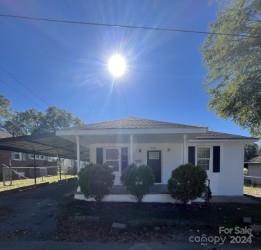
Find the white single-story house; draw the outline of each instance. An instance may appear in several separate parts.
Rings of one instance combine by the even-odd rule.
[[[76,143],[77,147],[77,166],[79,172],[81,164],[81,157],[80,152],[84,151],[89,152],[89,161],[95,163],[108,163],[113,166],[115,178],[114,187],[111,194],[104,198],[104,200],[113,201],[131,201],[133,199],[122,186],[120,179],[123,169],[133,162],[138,165],[145,164],[152,168],[155,176],[155,184],[150,194],[145,196],[144,201],[151,201],[170,202],[173,200],[167,192],[167,184],[173,170],[182,164],[189,162],[203,167],[207,172],[210,183],[212,194],[216,196],[241,196],[243,192],[244,145],[256,141],[254,138],[224,133],[209,131],[207,127],[189,125],[130,117],[130,118],[91,124],[81,127],[58,130],[56,135]],[[84,195],[79,192],[74,197],[78,199],[84,199]]]
[[[245,179],[250,181],[252,185],[253,184],[261,184],[261,156],[256,156],[252,158],[245,162],[246,165],[247,163],[248,168],[248,172],[246,177],[245,175]]]

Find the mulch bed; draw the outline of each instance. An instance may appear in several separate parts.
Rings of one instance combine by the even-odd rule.
[[[244,204],[217,204],[208,206],[201,204],[194,204],[188,207],[180,205],[166,204],[153,204],[145,203],[141,204],[125,203],[105,203],[97,204],[93,202],[78,201],[74,200],[67,203],[62,206],[60,214],[57,220],[57,240],[80,241],[92,240],[107,241],[129,242],[138,241],[159,241],[163,242],[168,241],[187,240],[189,235],[199,235],[204,233],[211,234],[218,234],[218,226],[244,226],[242,218],[246,216],[252,217],[256,223],[261,223],[261,205],[257,204],[248,205]],[[111,227],[114,222],[123,224],[127,227],[123,229],[116,229]]]
[[[14,231],[8,232],[9,231],[0,234],[0,240],[13,240],[22,239],[28,235],[30,236],[32,232],[30,232],[32,231],[27,229],[23,228],[25,229],[18,229]]]

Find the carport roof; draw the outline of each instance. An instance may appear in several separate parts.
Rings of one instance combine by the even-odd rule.
[[[34,154],[32,153],[43,155],[56,157],[57,156],[62,157],[60,158],[76,159],[76,144],[73,142],[52,134],[46,134],[48,135],[34,136],[24,136],[12,137],[4,138],[0,139],[0,150],[4,150],[11,151],[27,153]],[[81,146],[81,160],[88,160],[89,156],[89,153],[88,149]]]

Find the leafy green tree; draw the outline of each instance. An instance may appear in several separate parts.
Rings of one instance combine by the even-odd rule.
[[[210,32],[228,33],[248,35],[244,37],[209,34],[203,46],[204,61],[208,69],[208,75],[207,79],[208,87],[211,98],[209,105],[214,110],[222,117],[231,119],[244,128],[248,128],[253,135],[261,135],[261,41],[261,0],[233,0],[222,6],[220,10],[216,21],[210,25]]]
[[[48,133],[54,133],[57,129],[68,128],[74,126],[78,126],[82,124],[80,120],[72,115],[72,114],[66,111],[53,106],[52,106],[47,109],[41,118],[40,123],[37,129],[34,130],[33,133],[39,133],[37,134]]]
[[[79,125],[81,124],[81,121],[70,113],[58,108],[54,107],[50,107],[44,112],[40,112],[34,109],[30,109],[22,112],[15,112],[11,114],[10,118],[5,121],[3,127],[10,133],[14,136],[37,134],[54,133],[57,129],[66,128]]]
[[[134,165],[136,164],[132,164],[124,171],[122,177],[122,181],[127,190],[133,195],[134,195],[139,203],[143,201],[142,200],[145,194],[149,193],[149,188],[153,185],[154,181],[154,176],[151,168],[145,165],[139,166]]]
[[[173,198],[182,201],[183,205],[188,203],[188,201],[193,200],[204,195],[206,191],[211,192],[210,189],[208,191],[208,187],[206,184],[207,179],[207,175],[205,170],[198,166],[195,166],[191,164],[184,164],[186,165],[181,165],[177,168],[172,171],[172,173],[171,177],[168,181],[168,189]]]
[[[5,121],[4,125],[3,126],[8,132],[14,136],[29,135],[31,134],[40,126],[43,115],[42,113],[37,111],[34,109],[29,109],[29,110],[22,112],[15,112],[11,114],[9,119]]]
[[[255,143],[251,143],[253,144],[247,144],[244,149],[244,155],[245,161],[246,161],[258,155],[259,153],[259,149],[257,144]]]
[[[10,101],[6,98],[4,96],[0,95],[0,118],[7,118],[10,114]]]

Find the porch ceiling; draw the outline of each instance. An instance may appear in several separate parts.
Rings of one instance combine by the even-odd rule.
[[[130,135],[120,134],[116,134],[112,135],[83,135],[79,136],[80,140],[80,145],[82,146],[86,146],[86,147],[91,144],[103,144],[101,143],[107,144],[114,143],[112,144],[119,143],[130,143]],[[184,137],[183,139],[183,134],[141,134],[137,135],[133,135],[133,142],[136,143],[183,143]],[[70,135],[68,136],[61,136],[65,139],[75,142],[75,136]]]

